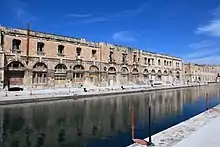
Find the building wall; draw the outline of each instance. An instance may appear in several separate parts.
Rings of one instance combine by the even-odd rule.
[[[199,82],[205,83],[210,82],[217,82],[218,74],[220,73],[219,66],[211,65],[204,65],[192,64],[188,63],[190,64],[184,64],[183,72],[184,78],[184,82],[188,82],[192,83]]]
[[[122,46],[114,45],[102,42],[90,42],[83,39],[73,38],[37,32],[30,31],[29,40],[29,54],[27,55],[27,30],[6,28],[2,27],[4,34],[4,43],[2,45],[5,56],[4,72],[6,73],[4,79],[5,85],[12,86],[12,83],[19,81],[22,86],[36,88],[41,87],[53,87],[60,86],[62,87],[71,85],[74,86],[84,85],[89,86],[105,86],[114,85],[137,84],[145,84],[151,81],[161,81],[165,83],[178,83],[182,81],[182,60],[179,58],[155,53],[147,52],[140,50]],[[20,40],[20,51],[18,52],[13,50],[13,39],[17,39]],[[37,52],[37,45],[38,41],[44,43],[43,53]],[[58,45],[64,45],[64,50],[62,55],[58,55]],[[64,65],[65,69],[61,73],[55,69],[60,64]],[[77,48],[81,48],[81,52],[80,56],[77,55]],[[126,54],[126,62],[123,63],[123,54]],[[13,71],[17,73],[19,77],[14,77]],[[55,78],[58,76],[65,76],[61,81],[60,78]],[[110,52],[112,52],[112,60],[110,60]],[[134,62],[134,55],[136,55],[136,59]],[[15,65],[14,62],[19,63],[19,65]],[[96,51],[95,55],[91,54]],[[41,81],[36,83],[35,81]]]

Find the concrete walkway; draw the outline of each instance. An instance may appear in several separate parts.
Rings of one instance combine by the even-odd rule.
[[[188,137],[184,139],[180,142],[177,144],[173,146],[175,147],[219,147],[220,145],[220,117],[218,117],[211,122],[200,129]]]
[[[171,89],[184,88],[197,86],[199,85],[178,85],[172,86],[150,87],[146,85],[141,85],[137,86],[125,86],[123,91],[120,87],[110,87],[112,88],[107,87],[103,87],[95,89],[88,89],[87,92],[84,92],[83,88],[70,88],[72,89],[67,88],[53,89],[35,90],[31,91],[32,94],[30,96],[30,92],[27,91],[13,92],[7,92],[7,98],[4,91],[0,91],[0,105],[18,104],[27,103],[45,102],[50,101],[66,100],[71,99],[75,100],[82,99],[89,99],[102,96],[110,96],[124,94],[132,94],[136,93],[153,91],[160,90],[167,90]]]
[[[220,147],[220,105],[219,105],[214,108],[209,110],[181,123],[174,126],[156,134],[152,136],[152,142],[154,143],[155,147]],[[129,146],[130,147],[147,147],[136,143]],[[143,139],[147,141],[150,140],[148,139],[150,138]]]

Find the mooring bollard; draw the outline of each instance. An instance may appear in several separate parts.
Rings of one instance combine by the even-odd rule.
[[[206,93],[206,110],[209,110],[209,100],[208,93]]]

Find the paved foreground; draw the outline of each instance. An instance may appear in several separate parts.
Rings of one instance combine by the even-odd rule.
[[[176,145],[173,147],[219,147],[220,145],[220,117],[218,117],[211,122],[200,129],[188,137],[184,139]]]
[[[220,105],[216,106],[216,107],[198,115],[188,120],[170,128],[152,136],[152,142],[154,143],[155,147],[220,147]],[[129,146],[132,147],[144,147],[143,145],[133,144]],[[148,139],[149,138],[145,139],[147,141]]]

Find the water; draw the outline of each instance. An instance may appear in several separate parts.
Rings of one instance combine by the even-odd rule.
[[[151,97],[152,109],[152,133],[154,134],[168,128],[202,112],[206,110],[206,104],[205,95],[208,91],[210,98],[209,102],[210,108],[220,104],[220,100],[218,96],[219,85],[212,85],[207,86],[154,92],[103,98],[84,101],[69,101],[19,105],[7,107],[0,107],[0,146],[3,147],[82,147],[86,146],[93,147],[121,147],[131,144],[130,108],[133,104],[135,111],[135,138],[144,138],[148,137],[148,113],[149,97]]]

